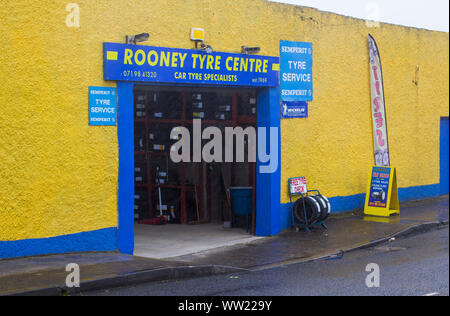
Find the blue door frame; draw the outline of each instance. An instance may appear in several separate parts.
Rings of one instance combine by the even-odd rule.
[[[134,251],[134,91],[134,83],[124,82],[118,82],[118,127],[119,161],[118,200],[118,248],[121,253],[132,255]],[[280,198],[281,184],[280,161],[280,101],[278,88],[265,88],[258,91],[258,116],[257,121],[258,127],[266,127],[267,135],[266,139],[270,140],[270,127],[278,128],[278,169],[272,173],[260,173],[260,168],[263,164],[257,161],[257,183],[256,206],[257,210],[256,223],[256,235],[261,236],[272,236],[280,233]]]
[[[441,118],[440,139],[440,195],[444,195],[449,194],[449,119],[450,118],[446,117]]]

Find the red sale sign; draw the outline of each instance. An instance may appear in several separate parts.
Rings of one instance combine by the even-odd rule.
[[[305,177],[298,177],[300,178],[295,178],[289,179],[289,183],[290,191],[291,195],[300,194],[298,193],[306,194],[308,190],[307,189],[307,182]]]

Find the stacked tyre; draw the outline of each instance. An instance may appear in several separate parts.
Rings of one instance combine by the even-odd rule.
[[[296,201],[293,208],[293,213],[295,218],[299,224],[304,225],[312,225],[316,223],[325,221],[331,213],[331,205],[329,201],[325,196],[321,195],[316,195],[312,196],[307,196]],[[304,201],[305,210],[303,206]],[[306,214],[306,219],[304,218]]]

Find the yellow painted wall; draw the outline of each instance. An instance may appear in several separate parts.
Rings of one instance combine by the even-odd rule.
[[[261,0],[95,0],[48,1],[34,0],[0,0],[0,229],[0,240],[14,240],[49,237],[117,226],[118,145],[116,127],[88,127],[88,86],[115,86],[102,80],[102,42],[123,42],[126,34],[149,32],[151,37],[147,45],[183,48],[194,48],[188,37],[191,27],[204,27],[207,32],[207,41],[216,51],[239,52],[241,45],[262,46],[261,54],[279,56],[279,40],[314,42],[315,101],[310,104],[310,119],[282,120],[282,202],[288,202],[286,183],[289,176],[308,176],[310,187],[318,187],[329,196],[345,196],[364,192],[368,168],[373,162],[371,128],[367,33],[372,33],[379,44],[384,70],[388,122],[392,164],[398,168],[400,187],[406,187],[439,183],[439,116],[448,116],[449,34],[382,24],[380,28],[368,29],[363,21],[306,8],[272,3]],[[81,28],[67,28],[66,23],[66,4],[76,2],[81,8]],[[419,85],[414,85],[417,65]]]

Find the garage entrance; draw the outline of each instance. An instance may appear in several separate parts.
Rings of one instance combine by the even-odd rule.
[[[171,257],[193,252],[249,241],[252,236],[247,233],[255,233],[256,219],[256,162],[248,162],[248,139],[245,139],[245,162],[225,162],[225,127],[257,128],[257,91],[250,89],[227,89],[153,86],[137,85],[134,88],[134,155],[135,201],[134,208],[135,230],[135,254],[154,258]],[[171,147],[180,139],[171,136],[171,131],[181,127],[189,130],[191,137],[190,161],[194,161],[194,141],[193,122],[200,119],[202,130],[212,126],[222,131],[222,160],[211,162],[173,162],[171,158]],[[233,216],[230,192],[231,187],[252,188],[252,207],[249,218]],[[202,147],[210,140],[202,140]],[[233,153],[236,157],[236,147]]]
[[[142,224],[150,231],[166,228],[206,227],[213,224],[222,227],[227,223],[247,236],[245,223],[239,220],[233,223],[226,189],[235,186],[251,187],[251,211],[249,230],[258,236],[272,236],[280,233],[280,187],[281,183],[280,162],[280,123],[279,58],[277,57],[161,47],[112,43],[103,43],[104,81],[117,81],[118,110],[117,119],[119,156],[118,185],[118,248],[121,253],[133,254],[139,239],[135,235],[135,228]],[[198,119],[203,128],[210,126],[219,134],[228,127],[257,126],[257,157],[254,164],[221,163],[216,160],[196,160],[174,165],[168,155],[172,142],[179,143],[170,137],[170,131],[174,126],[189,134],[189,128],[196,130]],[[161,214],[170,223],[163,226],[152,225]],[[175,240],[188,239],[190,232],[176,236]],[[196,149],[202,137],[194,137]],[[142,61],[148,56],[154,58],[147,62]],[[197,148],[192,154],[204,153]],[[157,232],[154,240],[161,240]],[[231,190],[232,195],[238,196],[235,190]],[[157,55],[161,62],[155,61]]]

